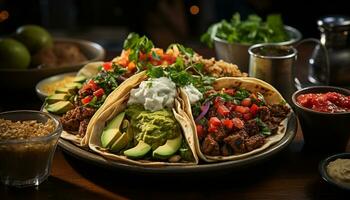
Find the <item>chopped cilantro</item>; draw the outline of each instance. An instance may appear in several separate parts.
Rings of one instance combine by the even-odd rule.
[[[271,135],[271,132],[266,123],[265,123],[259,118],[254,119],[256,120],[258,127],[259,125],[260,132],[261,134],[266,135]]]
[[[241,88],[237,90],[234,96],[236,98],[234,99],[242,100],[249,97],[250,95],[249,91]]]

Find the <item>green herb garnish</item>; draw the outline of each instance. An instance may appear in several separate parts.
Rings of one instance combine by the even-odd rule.
[[[265,23],[258,15],[249,15],[246,20],[241,20],[240,13],[235,13],[229,22],[225,20],[214,24],[208,28],[207,32],[201,36],[201,41],[206,44],[210,47],[213,47],[213,42],[215,37],[222,39],[230,43],[238,43],[250,45],[251,44],[271,42],[280,42],[287,41],[289,38],[284,28],[283,22],[281,16],[277,14],[268,15]]]
[[[266,123],[265,123],[259,118],[254,119],[256,120],[258,127],[259,125],[260,132],[261,134],[266,135],[271,135],[271,132]]]
[[[149,53],[154,46],[151,40],[150,40],[145,36],[140,37],[138,34],[134,33],[130,33],[124,43],[123,49],[130,49],[129,60],[132,61],[138,62],[138,60],[140,52],[145,53],[143,54]]]

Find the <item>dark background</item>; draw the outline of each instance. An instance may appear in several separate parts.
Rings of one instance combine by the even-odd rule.
[[[316,23],[317,19],[325,15],[338,14],[348,14],[349,7],[346,1],[335,0],[331,1],[306,1],[296,0],[292,1],[274,0],[155,0],[64,0],[57,1],[51,0],[0,0],[0,10],[7,10],[10,15],[8,19],[0,23],[0,36],[10,34],[19,26],[25,24],[38,24],[48,28],[55,36],[67,36],[92,40],[98,42],[108,50],[120,50],[123,41],[128,32],[133,31],[149,36],[157,46],[166,47],[171,43],[178,42],[193,46],[199,45],[199,38],[209,25],[222,19],[230,19],[233,13],[240,12],[243,18],[250,14],[255,13],[264,18],[269,13],[281,13],[284,23],[300,30],[304,37],[313,37],[320,38]],[[190,13],[190,8],[193,4],[199,7],[199,13],[195,15]]]

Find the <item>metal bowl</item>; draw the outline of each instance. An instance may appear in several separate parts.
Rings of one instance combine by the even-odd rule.
[[[103,60],[105,57],[105,52],[104,48],[100,45],[96,43],[84,40],[67,38],[55,38],[53,43],[70,43],[74,44],[79,47],[83,54],[87,57],[86,61],[76,64],[72,65],[59,67],[37,68],[27,69],[23,70],[19,69],[0,69],[0,88],[10,90],[17,90],[34,89],[36,83],[45,78],[53,75],[68,72],[78,71],[81,67],[90,62],[99,61]]]
[[[240,70],[244,72],[248,72],[250,70],[248,69],[249,63],[249,56],[248,51],[249,47],[253,45],[249,45],[237,43],[229,43],[225,40],[215,37],[214,40],[214,45],[217,58],[232,63],[236,64],[240,69]],[[283,42],[276,43],[274,44],[285,45],[291,45],[295,44],[302,39],[302,34],[296,29],[292,27],[288,26],[284,26],[287,33],[291,39],[287,41]]]

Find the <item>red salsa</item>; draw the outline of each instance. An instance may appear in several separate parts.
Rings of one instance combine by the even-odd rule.
[[[349,112],[350,110],[350,96],[346,96],[342,94],[335,92],[328,92],[326,93],[313,93],[303,94],[297,97],[297,102],[304,107],[317,111],[322,112],[332,113]]]

